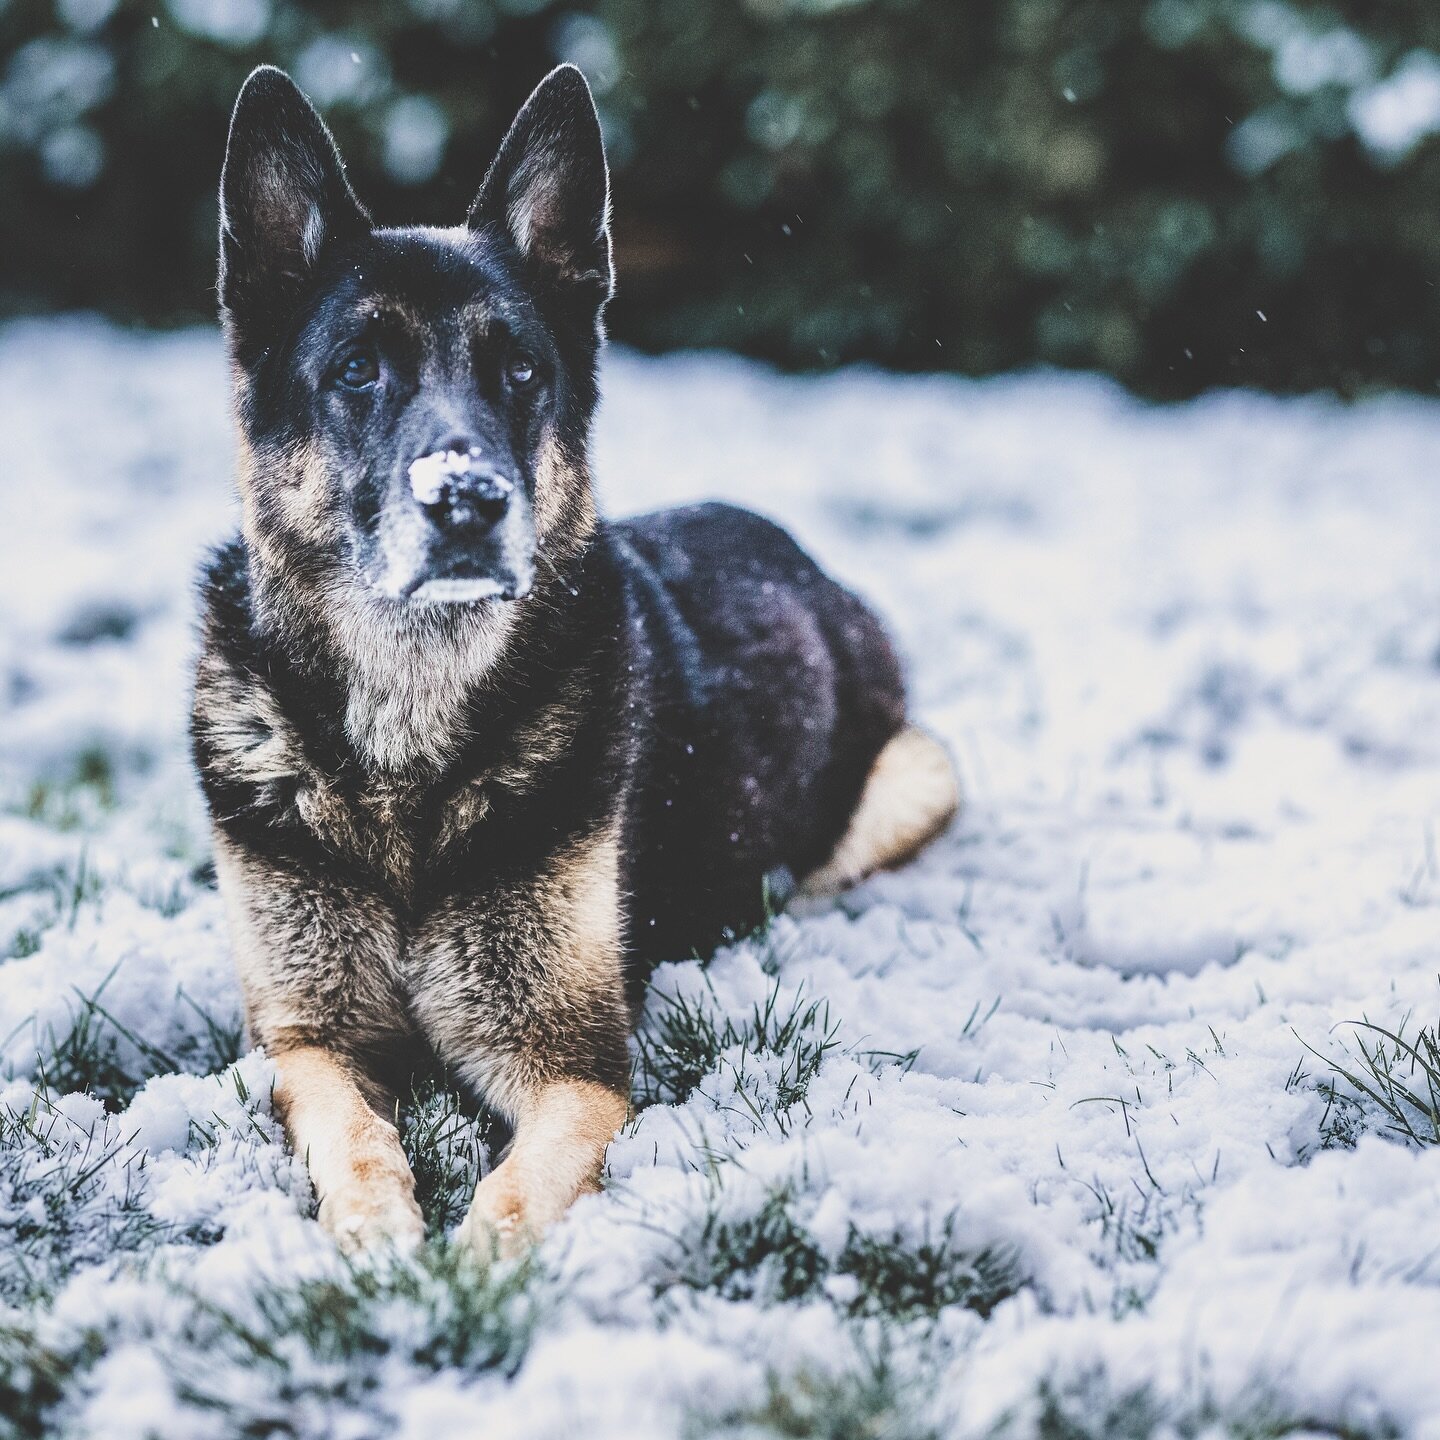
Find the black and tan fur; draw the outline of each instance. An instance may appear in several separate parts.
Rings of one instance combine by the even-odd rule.
[[[192,729],[252,1034],[278,1062],[277,1100],[295,1149],[307,1157],[325,1223],[345,1245],[418,1239],[423,1223],[393,1121],[397,1088],[421,1061],[436,1058],[515,1125],[508,1155],[479,1186],[465,1233],[478,1244],[510,1243],[545,1226],[598,1179],[606,1145],[627,1114],[629,1017],[653,962],[701,951],[761,918],[767,891],[833,890],[914,853],[954,812],[956,786],[943,751],[906,723],[900,669],[878,621],[769,522],[734,508],[704,505],[611,524],[597,520],[587,463],[602,309],[611,289],[607,178],[595,110],[579,72],[562,66],[523,108],[462,227],[375,229],[352,194],[328,133],[297,89],[277,70],[257,70],[237,101],[222,186],[221,302],[235,386],[243,531],[207,563]],[[454,465],[441,489],[424,488],[413,463],[428,455]]]

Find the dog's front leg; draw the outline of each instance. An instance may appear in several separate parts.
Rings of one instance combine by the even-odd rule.
[[[403,1012],[395,978],[400,942],[393,914],[373,897],[343,879],[268,854],[217,829],[214,837],[217,873],[230,917],[231,936],[251,1033],[277,1063],[275,1103],[294,1151],[307,1164],[320,1201],[320,1220],[343,1247],[354,1250],[384,1239],[408,1246],[423,1237],[423,1220],[414,1196],[414,1183],[393,1122],[394,1098],[351,1057],[367,1051],[380,1053],[403,1037],[396,1027]]]
[[[394,1124],[367,1099],[360,1075],[338,1053],[318,1046],[297,1046],[277,1054],[276,1107],[295,1153],[304,1159],[319,1200],[319,1219],[343,1250],[359,1251],[385,1242],[408,1250],[424,1239],[424,1218],[415,1197],[413,1177]]]
[[[607,1144],[627,1116],[629,1091],[628,1016],[624,987],[617,833],[606,827],[559,850],[533,875],[455,899],[435,914],[412,948],[425,981],[414,989],[413,1011],[442,1061],[513,1124],[515,1134],[505,1159],[479,1185],[460,1237],[484,1253],[518,1250],[561,1216],[579,1195],[598,1186]]]
[[[543,1083],[519,1102],[514,1138],[506,1158],[480,1184],[457,1239],[486,1253],[496,1247],[503,1255],[522,1249],[562,1216],[579,1195],[598,1189],[606,1148],[628,1113],[628,1094],[593,1080],[561,1079]]]

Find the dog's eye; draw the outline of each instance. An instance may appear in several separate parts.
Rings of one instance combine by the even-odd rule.
[[[538,366],[534,359],[524,352],[516,352],[507,362],[506,374],[511,387],[518,390],[524,390],[533,386],[538,378]]]
[[[372,353],[365,351],[355,351],[343,361],[337,376],[337,383],[343,388],[350,390],[363,390],[374,384],[379,376],[379,362]]]

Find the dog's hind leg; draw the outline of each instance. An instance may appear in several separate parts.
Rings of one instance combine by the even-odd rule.
[[[898,866],[911,858],[944,830],[959,808],[959,788],[952,761],[940,743],[916,727],[908,726],[895,735],[876,758],[848,827],[827,862],[800,881],[799,893],[810,896],[834,895],[877,870]]]
[[[424,1237],[424,1218],[415,1197],[413,1177],[395,1126],[366,1097],[359,1074],[337,1053],[318,1046],[300,1046],[277,1053],[276,1106],[296,1154],[305,1160],[319,1200],[319,1219],[343,1250],[358,1251],[386,1242],[408,1250]]]

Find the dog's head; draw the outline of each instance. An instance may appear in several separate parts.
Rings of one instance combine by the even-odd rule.
[[[359,583],[394,605],[504,601],[525,595],[546,556],[560,559],[584,542],[595,522],[585,455],[594,404],[601,313],[612,288],[606,163],[594,104],[580,71],[563,65],[542,82],[515,119],[463,225],[448,229],[375,227],[352,192],[333,140],[309,102],[282,71],[262,67],[246,80],[233,114],[221,187],[220,299],[236,384],[246,534],[262,555],[320,586]]]

